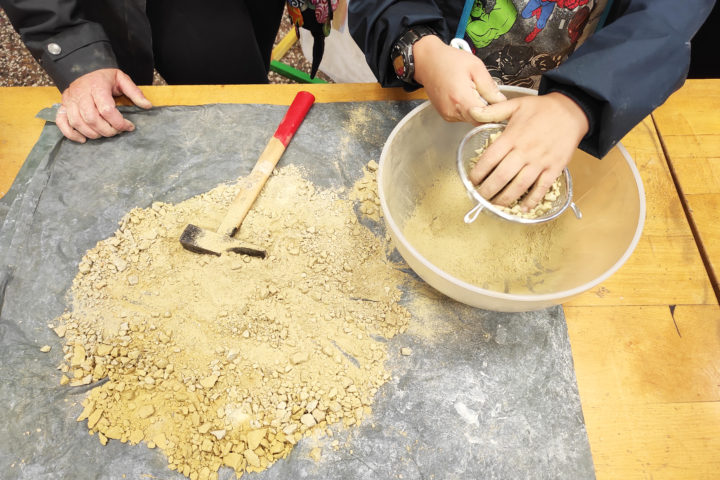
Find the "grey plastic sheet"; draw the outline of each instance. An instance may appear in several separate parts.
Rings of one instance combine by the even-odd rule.
[[[88,387],[71,388],[59,385],[62,343],[46,325],[68,308],[67,293],[82,255],[98,241],[112,235],[123,215],[135,206],[146,207],[155,201],[178,202],[248,173],[286,111],[281,105],[217,105],[155,108],[149,111],[125,110],[138,129],[131,133],[80,145],[64,140],[54,124],[48,122],[9,193],[0,202],[0,464],[1,479],[180,479],[185,477],[168,469],[162,452],[114,441],[103,447],[84,425],[75,421]],[[560,307],[520,314],[488,312],[459,304],[414,281],[402,298],[417,325],[443,325],[433,335],[402,334],[389,341],[391,381],[378,392],[371,417],[360,426],[339,432],[340,449],[329,448],[330,439],[302,440],[289,456],[262,473],[246,475],[254,479],[594,479],[594,470],[583,419],[564,316]],[[357,102],[314,105],[279,163],[302,165],[319,187],[349,187],[362,175],[362,166],[378,157],[391,128],[418,102]],[[324,447],[319,463],[307,455],[314,446]],[[384,225],[363,219],[379,235],[384,235]],[[220,479],[235,478],[231,470],[222,468]],[[399,347],[412,347],[412,356],[400,356]],[[41,345],[52,345],[50,353],[40,353]],[[51,108],[39,115],[52,120]],[[357,119],[363,118],[363,129],[357,129]]]

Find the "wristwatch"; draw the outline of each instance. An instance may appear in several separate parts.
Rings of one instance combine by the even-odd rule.
[[[396,75],[399,79],[408,84],[414,86],[420,86],[414,80],[415,66],[413,52],[413,46],[415,42],[427,35],[438,35],[436,31],[427,26],[421,25],[411,27],[402,34],[392,46],[390,55],[393,67]]]

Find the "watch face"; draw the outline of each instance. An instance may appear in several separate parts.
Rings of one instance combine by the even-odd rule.
[[[402,55],[399,55],[394,58],[393,63],[393,67],[398,78],[404,78],[405,72],[405,66]]]

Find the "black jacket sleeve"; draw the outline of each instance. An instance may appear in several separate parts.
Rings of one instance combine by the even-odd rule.
[[[595,156],[602,157],[624,136],[682,85],[687,75],[690,58],[690,41],[712,10],[714,0],[638,0],[616,1],[612,22],[595,33],[559,67],[544,74],[539,87],[539,94],[558,91],[571,97],[584,109],[590,120],[591,129],[580,145],[582,149]]]
[[[425,25],[433,28],[447,43],[452,36],[448,23],[439,7],[433,1],[409,0],[400,1],[394,0],[368,1],[351,0],[348,5],[349,11],[349,27],[351,34],[365,55],[369,66],[382,85],[389,87],[406,85],[396,77],[390,59],[390,51],[394,43],[407,28],[414,25]]]
[[[118,68],[116,59],[107,36],[101,25],[81,18],[77,0],[0,0],[0,4],[7,14],[11,22],[32,54],[55,82],[61,92],[75,79],[89,72],[103,68]]]
[[[631,129],[666,100],[668,96],[681,86],[687,75],[690,57],[690,41],[711,11],[715,0],[613,0],[610,23],[595,33],[558,68],[543,74],[539,88],[540,94],[558,91],[574,99],[587,115],[591,129],[580,144],[582,149],[595,156],[602,157]],[[432,26],[447,43],[456,30],[463,2],[453,2],[451,10],[455,15],[444,17],[443,10],[448,11],[449,1],[442,10],[434,0],[384,0],[380,1],[354,0],[349,3],[349,23],[351,34],[365,54],[369,65],[383,86],[403,86],[402,82],[395,77],[389,57],[391,45],[407,27],[418,24]]]

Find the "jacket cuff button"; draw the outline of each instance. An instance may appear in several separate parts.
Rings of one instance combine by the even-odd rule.
[[[59,44],[55,43],[48,43],[47,48],[48,52],[53,55],[58,55],[60,54],[62,50]]]

